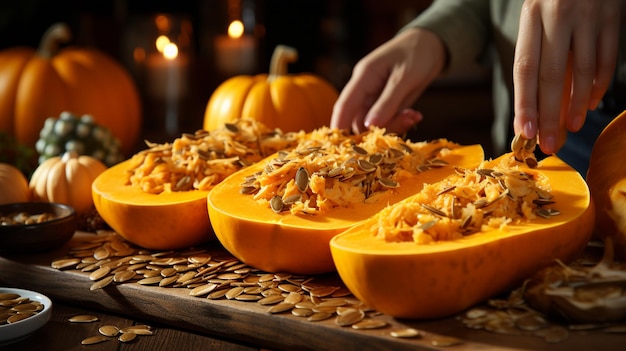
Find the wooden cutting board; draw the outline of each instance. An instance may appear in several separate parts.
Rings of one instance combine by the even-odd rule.
[[[240,340],[279,350],[442,350],[431,343],[443,335],[461,339],[463,343],[447,348],[455,350],[548,350],[552,351],[599,350],[624,350],[626,346],[626,334],[612,334],[599,331],[571,331],[567,340],[557,343],[549,343],[539,337],[530,335],[502,335],[481,330],[468,329],[457,317],[436,320],[420,321],[397,320],[385,315],[378,315],[374,318],[386,321],[387,326],[381,329],[361,330],[338,326],[332,318],[318,322],[309,322],[305,318],[293,316],[289,313],[271,314],[267,312],[268,307],[257,303],[223,299],[217,300],[191,296],[187,288],[166,288],[129,283],[110,285],[103,289],[90,291],[91,282],[86,273],[75,270],[59,270],[51,268],[51,262],[67,253],[69,244],[53,252],[34,255],[0,255],[0,285],[23,288],[41,292],[56,300],[153,322],[161,323],[185,330]],[[424,332],[424,336],[419,338],[399,338],[391,336],[390,332],[412,327]],[[340,280],[335,274],[318,278],[328,281]],[[85,233],[77,233],[72,240],[78,240]],[[224,250],[216,246],[214,250]]]

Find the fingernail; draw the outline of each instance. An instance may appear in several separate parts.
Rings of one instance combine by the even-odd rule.
[[[579,115],[575,115],[573,118],[572,123],[573,131],[577,131],[581,129],[584,120],[583,116]]]
[[[541,145],[541,149],[547,154],[551,154],[557,151],[555,150],[556,146],[556,140],[554,136],[547,136],[540,141],[542,141]]]
[[[599,104],[601,100],[597,98],[592,98],[594,99],[590,100],[588,108],[593,111],[594,110],[596,109]]]
[[[523,129],[523,135],[526,139],[530,139],[534,137],[535,137],[536,131],[535,125],[533,121],[528,121],[524,124]]]

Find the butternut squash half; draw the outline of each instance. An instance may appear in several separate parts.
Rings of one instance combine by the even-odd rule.
[[[607,125],[596,141],[590,159],[587,179],[593,198],[598,209],[595,223],[595,235],[604,240],[608,237],[612,237],[616,257],[622,260],[626,260],[626,164],[623,159],[626,155],[626,112],[623,112]]]
[[[270,272],[287,272],[299,274],[319,274],[335,270],[329,247],[329,240],[335,235],[378,212],[388,204],[399,201],[418,191],[423,184],[441,179],[454,171],[454,166],[467,167],[481,161],[485,157],[481,145],[461,146],[457,144],[455,148],[450,148],[439,157],[439,166],[401,179],[399,187],[391,187],[365,200],[361,200],[324,210],[316,209],[308,202],[298,209],[277,211],[272,201],[260,200],[253,195],[242,193],[242,185],[277,162],[282,164],[281,155],[275,155],[232,175],[219,184],[209,193],[207,201],[209,217],[217,238],[230,253],[250,266]],[[325,168],[329,174],[340,168],[347,172],[351,167],[328,163],[313,169],[308,165],[309,187],[313,187],[314,176]],[[320,152],[320,156],[308,155],[316,161],[324,158],[328,150],[310,146],[302,142],[291,152],[298,153]],[[365,158],[365,145],[348,141],[348,149],[351,145],[356,151],[351,159],[356,169],[356,158]],[[443,145],[452,145],[446,141],[425,143],[423,150],[426,154],[436,152]],[[352,196],[352,187],[348,186],[339,191],[349,200]],[[296,197],[302,196],[292,183],[285,188],[293,190]],[[308,140],[312,143],[321,138],[314,134]],[[305,166],[301,166],[296,173],[295,179],[301,175]],[[355,177],[363,175],[351,173],[357,184]]]
[[[378,311],[400,318],[419,319],[437,318],[452,315],[493,296],[515,287],[539,269],[558,259],[568,262],[580,254],[591,236],[594,218],[594,208],[587,185],[580,175],[557,157],[551,156],[539,162],[538,167],[530,170],[515,160],[511,154],[506,154],[483,165],[475,173],[482,178],[501,176],[489,170],[503,160],[519,167],[519,174],[527,180],[542,178],[549,181],[550,195],[544,194],[529,202],[543,204],[544,209],[536,214],[523,210],[531,219],[510,222],[503,226],[498,221],[483,223],[480,230],[469,231],[474,222],[465,220],[466,212],[458,212],[461,219],[460,230],[467,232],[455,238],[428,241],[420,236],[431,229],[438,235],[446,236],[445,228],[437,227],[453,209],[435,209],[423,201],[427,189],[383,210],[375,216],[335,236],[330,243],[333,260],[342,280],[355,296]],[[400,229],[399,235],[386,237],[393,230],[379,226],[397,211],[410,207],[428,210],[422,215],[433,220],[416,227]],[[504,197],[494,194],[493,204],[522,196],[511,190],[520,179],[511,179],[503,181]],[[401,219],[406,223],[416,220],[411,211],[406,211]],[[433,195],[438,199],[446,192],[455,191],[446,185]],[[482,216],[496,208],[486,207]],[[467,188],[458,188],[467,195],[471,195]],[[408,238],[401,235],[404,231],[409,232]],[[472,204],[477,210],[479,201]],[[493,184],[497,189],[500,180]]]
[[[199,244],[214,238],[206,209],[207,195],[213,186],[235,172],[276,152],[297,145],[299,133],[283,133],[278,130],[272,130],[252,119],[241,119],[210,131],[199,130],[193,134],[185,133],[170,143],[159,144],[147,142],[149,148],[136,153],[132,158],[104,171],[92,184],[92,194],[95,206],[102,217],[114,230],[129,241],[145,248],[161,250],[179,249]]]
[[[163,192],[158,194],[146,193],[139,187],[128,184],[126,180],[133,163],[133,159],[122,162],[106,170],[97,177],[92,184],[92,196],[96,210],[110,227],[128,241],[145,248],[159,250],[179,249],[199,244],[214,238],[206,211],[206,197],[209,191],[202,190],[167,192]]]

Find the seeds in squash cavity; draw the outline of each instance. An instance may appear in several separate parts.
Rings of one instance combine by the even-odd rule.
[[[399,183],[389,178],[382,178],[377,181],[384,187],[387,188],[395,188],[399,187]]]
[[[274,196],[270,201],[270,206],[273,212],[274,211],[275,213],[279,213],[283,210],[284,204],[282,198],[279,196]]]
[[[357,145],[353,145],[352,148],[353,151],[359,155],[364,156],[368,155],[368,152],[363,148]]]
[[[302,167],[300,167],[297,171],[295,177],[295,183],[298,188],[300,192],[304,193],[307,189],[309,184],[309,174],[306,168]]]
[[[377,168],[377,167],[368,161],[364,159],[359,159],[357,162],[359,169],[367,173],[375,171]]]

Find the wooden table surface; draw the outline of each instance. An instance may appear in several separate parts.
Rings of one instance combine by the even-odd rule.
[[[169,350],[179,350],[192,351],[199,350],[250,351],[268,350],[242,342],[195,333],[140,319],[123,317],[119,315],[63,303],[55,302],[51,319],[44,327],[18,342],[0,346],[0,351],[70,351],[79,350],[102,351],[125,350],[144,350],[148,351]],[[153,334],[149,336],[140,336],[129,343],[123,343],[112,337],[101,343],[89,345],[81,345],[81,341],[89,337],[98,335],[98,329],[104,325],[114,325],[120,327],[125,327],[139,324],[149,324],[153,329]],[[72,323],[67,320],[71,317],[85,314],[92,315],[98,317],[98,321],[90,323]]]
[[[375,316],[387,323],[385,328],[370,330],[357,330],[335,324],[333,318],[315,323],[289,313],[273,314],[267,312],[267,307],[257,303],[232,300],[214,300],[192,296],[186,288],[167,288],[129,283],[114,285],[92,291],[88,273],[77,270],[58,270],[51,267],[51,262],[68,252],[65,246],[54,252],[35,255],[0,255],[0,286],[20,288],[37,291],[50,297],[54,303],[52,321],[39,331],[23,341],[0,349],[7,350],[209,350],[389,350],[430,351],[443,349],[432,345],[434,338],[445,336],[460,339],[463,343],[447,348],[462,351],[546,350],[553,351],[586,351],[590,350],[621,351],[626,349],[626,334],[608,333],[599,330],[571,331],[567,339],[558,343],[550,343],[534,335],[504,335],[468,328],[455,316],[436,320],[418,321],[398,320],[386,315]],[[82,346],[79,341],[97,334],[97,328],[105,323],[126,326],[135,324],[149,324],[156,328],[153,336],[141,336],[134,343],[124,344],[112,339],[97,345]],[[426,337],[405,339],[392,337],[391,331],[412,328],[422,331]],[[98,316],[99,322],[78,325],[67,322],[69,317],[78,314],[92,314]]]

